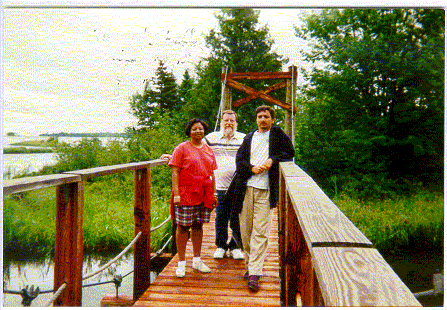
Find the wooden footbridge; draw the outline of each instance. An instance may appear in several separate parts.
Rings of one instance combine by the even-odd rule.
[[[216,260],[211,257],[214,250],[214,224],[210,223],[204,226],[202,258],[213,271],[209,274],[202,274],[190,268],[192,258],[187,256],[187,277],[179,279],[175,277],[176,255],[151,284],[149,280],[151,250],[150,245],[150,171],[152,167],[167,164],[164,159],[88,169],[59,174],[9,180],[3,180],[3,194],[8,195],[46,187],[56,187],[56,238],[54,278],[54,306],[82,306],[83,214],[85,180],[99,176],[133,170],[135,177],[135,199],[134,206],[135,234],[138,238],[134,248],[134,293],[132,297],[120,297],[121,305],[134,306],[346,306],[422,306],[370,242],[334,204],[305,172],[291,162],[280,164],[280,198],[270,238],[269,251],[260,283],[260,291],[251,293],[242,277],[245,271],[243,260],[238,261],[228,258]],[[188,248],[187,253],[192,254],[192,249]]]

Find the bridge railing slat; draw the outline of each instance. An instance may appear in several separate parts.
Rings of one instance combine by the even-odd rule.
[[[281,279],[281,304],[285,306],[296,306],[296,299],[294,294],[300,294],[304,306],[369,306],[421,306],[419,302],[386,262],[363,233],[349,220],[304,171],[292,162],[280,163],[280,194],[278,214],[279,218]]]
[[[78,175],[72,174],[66,173],[68,174],[58,174],[28,177],[17,179],[3,180],[3,194],[7,195],[39,189],[48,187],[52,187],[64,184],[79,182],[81,181],[81,177]]]

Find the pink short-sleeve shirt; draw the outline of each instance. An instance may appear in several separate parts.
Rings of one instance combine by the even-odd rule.
[[[217,163],[212,149],[207,144],[203,144],[201,148],[195,147],[189,140],[180,144],[175,148],[171,159],[168,164],[170,166],[175,166],[180,168],[179,175],[179,188],[181,199],[181,204],[186,205],[196,205],[203,202],[203,198],[193,194],[188,190],[188,186],[183,180],[191,181],[189,176],[212,177],[213,171],[217,169]]]

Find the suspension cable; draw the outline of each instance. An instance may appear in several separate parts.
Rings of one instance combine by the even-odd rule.
[[[296,92],[295,94],[294,80],[295,67],[296,66],[292,65],[292,71],[291,90],[292,94],[291,95],[292,113],[292,143],[294,147],[295,145],[295,116],[294,112],[295,104],[295,98]],[[298,81],[296,80],[295,80],[296,83]]]
[[[224,93],[224,91],[227,79],[228,67],[228,65],[225,70],[225,76],[224,80],[222,84],[221,91],[221,99],[218,111],[218,116],[217,114],[216,121],[214,131],[217,131],[217,126],[220,119],[220,116],[222,108]]]
[[[89,274],[85,275],[82,279],[83,280],[85,280],[99,273],[107,268],[115,262],[129,250],[139,238],[141,236],[142,232],[140,231],[135,237],[129,245],[119,254],[117,256],[102,267],[95,271]]]
[[[65,281],[59,288],[56,292],[49,300],[45,306],[45,307],[49,307],[60,295],[67,286],[67,284]]]
[[[170,216],[168,216],[162,223],[155,227],[150,229],[151,233],[152,232],[160,228],[166,224],[170,219]]]

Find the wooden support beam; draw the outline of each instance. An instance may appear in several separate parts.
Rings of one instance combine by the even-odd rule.
[[[227,74],[227,80],[231,79],[234,80],[239,80],[243,79],[250,80],[274,79],[291,79],[292,77],[292,73],[290,72],[247,72],[243,73],[231,73]],[[221,74],[221,81],[224,81],[225,77],[225,74]],[[294,78],[296,78],[296,72],[295,70],[295,74]]]
[[[227,85],[236,89],[244,92],[250,95],[253,95],[258,97],[266,101],[279,106],[287,110],[291,110],[291,106],[281,101],[261,92],[257,91],[252,88],[242,84],[230,79],[231,80],[227,80]]]
[[[134,189],[135,193],[134,204],[135,236],[140,232],[143,233],[135,244],[134,253],[134,288],[133,297],[135,301],[143,294],[150,284],[150,256],[151,252],[150,243],[151,240],[150,235],[151,220],[150,213],[151,200],[150,193],[150,177],[151,179],[150,169],[145,168],[134,171]]]
[[[53,303],[54,306],[65,306],[73,307],[82,305],[82,278],[83,256],[83,233],[82,229],[83,221],[84,189],[83,182],[76,182],[56,186],[56,224],[55,247],[54,270],[54,291],[57,291],[62,284],[68,284],[59,297]]]
[[[275,90],[277,90],[286,87],[286,82],[282,81],[281,82],[271,86],[262,91],[260,91],[258,92],[266,95],[271,92]],[[253,94],[246,97],[233,102],[233,107],[238,107],[248,102],[257,98],[258,98],[258,96]]]

